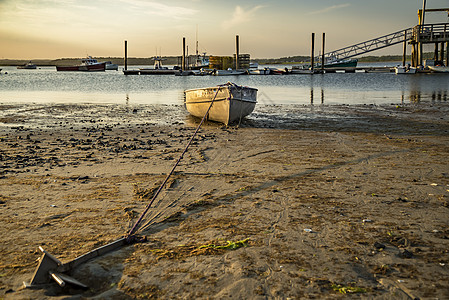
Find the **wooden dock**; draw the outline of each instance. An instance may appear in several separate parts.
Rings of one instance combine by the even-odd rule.
[[[384,73],[395,72],[394,67],[338,67],[336,68],[324,68],[324,72],[327,73]],[[318,69],[314,71],[316,72],[314,73],[320,73],[322,69]]]

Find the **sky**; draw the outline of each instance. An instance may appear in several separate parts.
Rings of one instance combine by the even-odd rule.
[[[189,54],[195,54],[197,39],[200,53],[207,52],[207,55],[232,55],[235,51],[235,36],[239,35],[241,53],[249,53],[252,58],[273,58],[310,54],[311,32],[316,34],[316,48],[320,49],[322,32],[326,33],[326,52],[338,49],[417,25],[417,9],[422,8],[423,0],[249,0],[242,1],[232,0],[73,0],[0,0],[0,59],[48,59],[91,56],[96,57],[124,57],[124,40],[128,41],[128,57],[177,56],[182,55],[182,38],[186,38]],[[426,23],[449,23],[447,12],[426,13]],[[402,54],[402,44],[372,53],[373,55]],[[427,8],[449,8],[449,0],[427,0]]]

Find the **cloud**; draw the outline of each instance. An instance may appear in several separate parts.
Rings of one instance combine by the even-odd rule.
[[[151,1],[143,0],[121,0],[121,2],[125,3],[138,10],[144,13],[149,15],[153,15],[178,19],[181,19],[195,14],[199,11],[193,9],[184,7],[176,6],[171,6],[164,4]]]
[[[222,23],[222,28],[224,29],[228,29],[237,25],[244,23],[249,22],[253,19],[254,19],[256,11],[264,7],[262,6],[257,6],[247,11],[246,11],[240,6],[236,6],[232,18],[223,22]]]
[[[342,4],[330,6],[320,10],[310,12],[307,14],[312,15],[326,13],[343,8],[351,6],[350,5],[350,3],[346,3]]]

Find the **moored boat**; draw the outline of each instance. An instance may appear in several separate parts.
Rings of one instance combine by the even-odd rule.
[[[445,66],[428,66],[429,69],[434,72],[443,73],[449,73],[449,67]]]
[[[271,72],[269,68],[265,68],[263,69],[249,69],[248,71],[249,75],[269,75]]]
[[[29,62],[23,65],[19,66],[17,66],[17,69],[35,69],[38,67],[30,61]]]
[[[417,68],[413,67],[410,67],[410,65],[405,65],[407,66],[396,66],[394,69],[396,74],[415,74],[417,72]]]
[[[116,70],[117,72],[118,68],[118,64],[115,64],[110,61],[106,61],[105,64],[106,62],[105,69],[108,70]]]
[[[240,86],[229,82],[226,84],[213,87],[185,90],[185,105],[190,114],[202,119],[207,112],[207,119],[213,121],[224,123],[226,126],[252,113],[257,102],[257,89],[248,87]],[[208,113],[209,106],[210,109]]]
[[[345,60],[327,60],[324,65],[324,68],[330,69],[335,68],[355,68],[357,67],[358,59],[347,59]],[[312,65],[308,64],[304,64],[297,66],[293,66],[292,69],[293,73],[298,74],[303,74],[302,70],[310,70]],[[313,65],[316,70],[317,69],[321,68],[321,63],[317,63]],[[296,72],[297,70],[301,70],[301,72]]]
[[[243,75],[247,74],[246,70],[238,70],[228,69],[226,70],[214,70],[212,71],[212,75],[218,76],[222,76],[239,75]]]
[[[324,67],[327,68],[340,68],[344,67],[346,68],[355,67],[353,68],[357,67],[358,59],[348,59],[346,60],[339,60],[329,61],[324,64]],[[321,64],[317,64],[317,68],[321,67]]]
[[[179,69],[169,69],[168,67],[162,66],[162,58],[158,56],[157,56],[153,58],[155,62],[154,64],[154,68],[140,68],[139,71],[140,75],[173,75],[180,71],[177,70]]]
[[[79,71],[88,72],[101,71],[105,71],[106,67],[106,63],[104,62],[99,62],[95,59],[94,59],[90,56],[89,56],[85,59],[83,59],[81,64],[80,65],[70,66],[58,66],[56,67],[57,71]]]

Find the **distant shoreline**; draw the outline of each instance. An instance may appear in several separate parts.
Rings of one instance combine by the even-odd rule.
[[[59,66],[79,64],[83,58],[61,58],[57,59],[0,59],[0,66],[18,66],[26,64],[30,61],[38,66]],[[255,58],[250,60],[261,64],[295,64],[308,63],[311,59],[307,56],[291,56],[293,57],[269,58]],[[359,62],[364,62],[368,63],[375,62],[389,62],[402,61],[402,55],[386,55],[382,56],[365,56],[358,58]],[[128,57],[128,65],[151,65],[155,63],[152,57],[144,58]],[[124,57],[95,57],[99,61],[110,61],[115,64],[124,65]],[[163,58],[166,65],[181,65],[181,56],[168,56]],[[433,57],[433,53],[424,53],[424,59],[430,59]],[[405,60],[410,61],[410,55],[407,55]]]

